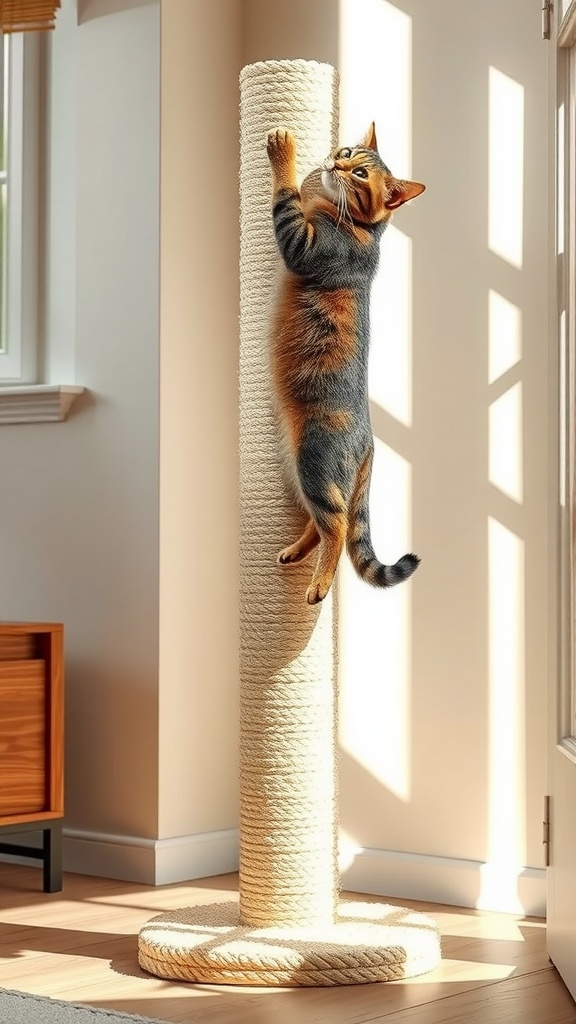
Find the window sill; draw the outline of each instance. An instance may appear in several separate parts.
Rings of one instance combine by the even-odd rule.
[[[85,391],[85,387],[72,385],[28,385],[6,386],[0,385],[0,425],[7,424],[49,422],[56,422],[65,420],[75,399]]]

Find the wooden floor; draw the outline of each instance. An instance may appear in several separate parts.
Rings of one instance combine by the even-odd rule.
[[[166,910],[225,898],[236,885],[236,877],[228,876],[156,888],[69,874],[65,878],[62,894],[42,894],[39,869],[0,863],[0,986],[184,1024],[367,1024],[374,1021],[394,1024],[576,1024],[576,1006],[547,958],[544,921],[408,901],[388,900],[432,913],[443,934],[443,963],[435,972],[410,981],[332,989],[245,989],[160,981],[142,972],[137,965],[137,936],[140,926],[152,916]]]

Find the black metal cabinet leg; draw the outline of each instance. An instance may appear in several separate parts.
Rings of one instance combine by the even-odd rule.
[[[62,890],[62,826],[60,821],[53,823],[50,827],[43,830],[43,892],[58,892]]]

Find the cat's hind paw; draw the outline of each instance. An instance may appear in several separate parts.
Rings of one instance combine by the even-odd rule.
[[[277,563],[284,566],[297,563],[305,557],[306,553],[297,545],[292,545],[280,551],[277,557]]]
[[[300,562],[307,558],[319,542],[317,531],[306,530],[302,537],[293,544],[280,551],[277,557],[278,564],[286,566]]]

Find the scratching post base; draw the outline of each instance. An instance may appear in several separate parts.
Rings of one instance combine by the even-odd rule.
[[[324,926],[254,928],[241,926],[238,901],[173,910],[150,920],[140,931],[138,953],[140,966],[158,977],[191,982],[262,987],[319,987],[392,981],[417,976],[435,968],[441,959],[440,940],[437,925],[430,917],[406,908],[383,904],[346,901],[339,904],[335,921]]]

